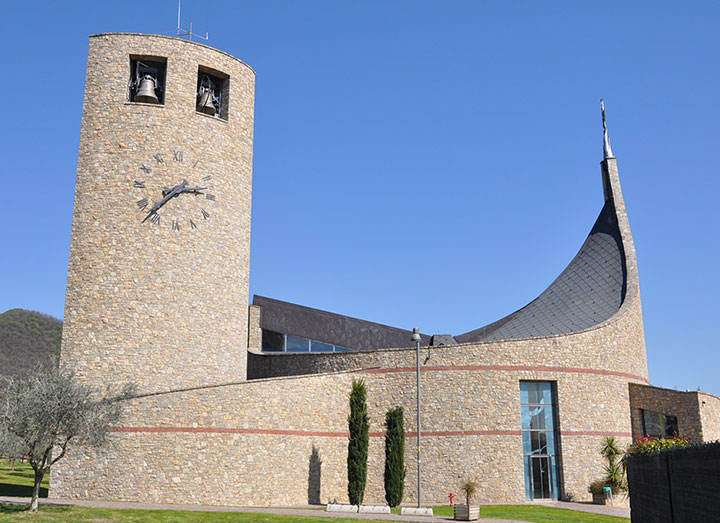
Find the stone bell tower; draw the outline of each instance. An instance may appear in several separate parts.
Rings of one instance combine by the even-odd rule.
[[[254,72],[250,67],[230,55],[198,43],[165,36],[114,33],[90,36],[75,196],[61,357],[61,366],[75,370],[81,379],[96,384],[134,381],[142,392],[157,392],[246,380],[254,99]]]

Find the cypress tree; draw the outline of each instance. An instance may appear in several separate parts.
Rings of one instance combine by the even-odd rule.
[[[404,492],[404,483],[406,472],[404,464],[405,440],[403,413],[403,407],[397,407],[387,411],[385,421],[386,432],[385,441],[385,463],[384,478],[385,498],[389,506],[396,507],[400,505],[402,501]]]
[[[350,398],[350,414],[348,418],[349,435],[347,463],[348,481],[348,495],[351,504],[356,505],[362,504],[366,482],[369,439],[369,425],[366,400],[366,388],[363,380],[353,380]]]

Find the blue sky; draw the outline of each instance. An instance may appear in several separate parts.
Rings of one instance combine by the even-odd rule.
[[[209,44],[244,60],[257,71],[251,292],[426,333],[461,333],[494,321],[531,301],[560,273],[581,246],[602,205],[600,166],[602,143],[599,98],[605,98],[611,141],[618,163],[638,256],[651,383],[664,387],[703,390],[720,395],[716,297],[720,294],[717,259],[720,253],[716,224],[720,183],[716,153],[720,139],[719,5],[715,2],[285,1],[206,2],[184,0],[182,24],[210,34]],[[133,2],[30,2],[10,2],[4,9],[4,116],[2,120],[3,253],[0,257],[0,312],[20,306],[62,318],[88,35],[103,32],[174,34],[178,13],[176,0]]]

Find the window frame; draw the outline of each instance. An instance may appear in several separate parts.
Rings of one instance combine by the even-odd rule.
[[[353,349],[317,340],[295,335],[282,333],[265,329],[261,329],[261,352],[270,354],[277,353],[289,353],[304,354],[308,353],[321,354],[352,352]],[[279,350],[264,350],[266,332],[268,336],[283,336],[283,347]],[[307,341],[308,350],[300,350],[294,349],[288,350],[288,336]],[[333,348],[330,350],[312,350],[313,343],[325,345]]]
[[[557,382],[548,380],[519,380],[519,387],[520,395],[519,399],[520,409],[521,438],[526,498],[530,500],[539,499],[560,499],[562,490],[562,459],[559,420]],[[549,481],[550,498],[536,498],[533,483],[528,481],[533,475],[533,460],[543,460],[547,460],[551,474]],[[528,408],[550,409],[552,428],[548,428],[538,429],[530,428],[532,417],[528,422],[528,429],[523,426],[523,412]],[[545,394],[540,398],[534,398],[539,401],[531,402],[531,393],[528,389],[527,402],[523,402],[523,384],[549,384],[549,403]],[[537,440],[541,440],[540,433],[545,433],[545,453],[534,453],[532,447],[533,434],[537,434]],[[554,447],[552,454],[547,451],[551,439]],[[530,442],[530,452],[526,453],[526,440]],[[551,433],[551,438],[547,434]]]
[[[678,417],[674,415],[670,415],[647,409],[640,409],[640,416],[642,427],[642,435],[652,438],[671,438],[679,433]],[[647,426],[646,414],[654,416],[658,416],[658,421],[661,421],[662,430],[662,434],[651,434]],[[670,419],[674,420],[674,424],[668,423]]]

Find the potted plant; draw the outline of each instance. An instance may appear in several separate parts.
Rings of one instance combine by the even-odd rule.
[[[594,481],[590,484],[588,488],[588,492],[592,495],[593,500],[593,504],[606,505],[606,498],[604,488],[607,486],[605,480],[599,479]]]
[[[620,459],[624,454],[617,444],[614,437],[606,437],[603,441],[600,453],[605,458],[606,462],[604,468],[605,478],[593,481],[588,488],[588,492],[592,494],[594,504],[606,504],[607,500],[606,488],[609,488],[612,493],[613,497],[627,490],[627,483],[625,478],[624,461]]]
[[[471,501],[477,491],[478,485],[475,481],[469,481],[461,486],[461,490],[465,493],[466,499],[466,504],[458,504],[454,505],[454,519],[457,520],[468,521],[477,520],[479,517],[479,504],[471,505]]]

